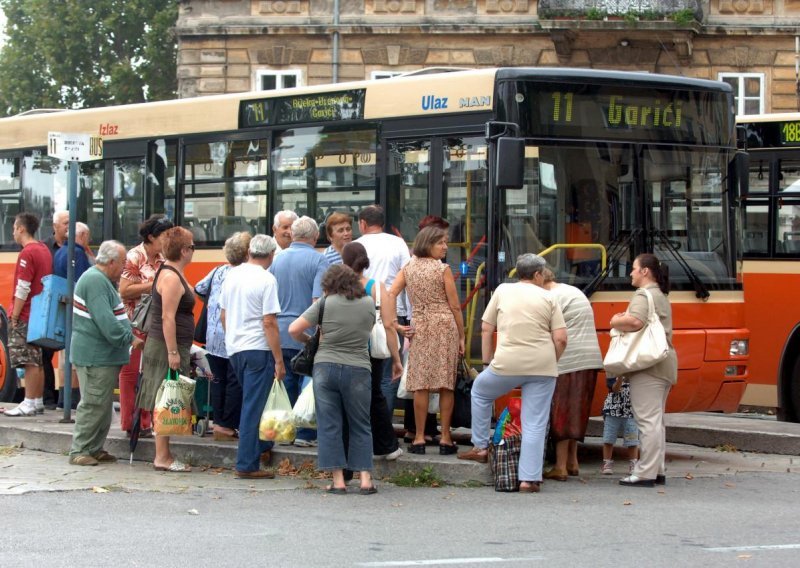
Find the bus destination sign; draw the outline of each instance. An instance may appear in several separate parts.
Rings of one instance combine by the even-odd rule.
[[[780,123],[780,141],[782,146],[800,146],[800,122],[795,121],[793,122],[784,122]]]
[[[324,122],[363,119],[364,113],[365,89],[360,89],[352,90],[260,99],[243,101],[240,104],[240,128],[250,127],[310,122]]]
[[[728,105],[714,105],[715,97],[725,96],[723,93],[695,90],[641,90],[610,85],[574,84],[546,84],[524,83],[526,92],[522,100],[527,101],[521,108],[522,115],[526,115],[530,135],[562,138],[615,139],[632,141],[727,145],[732,143],[733,133],[730,119],[727,115],[715,116],[714,110]]]

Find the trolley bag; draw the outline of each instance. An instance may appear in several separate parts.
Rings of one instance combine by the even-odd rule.
[[[161,436],[192,436],[192,404],[195,388],[195,381],[179,374],[176,370],[169,369],[165,378],[158,390],[156,397],[156,404],[153,414],[153,425],[155,434]]]
[[[264,441],[271,441],[290,444],[295,440],[296,430],[292,417],[292,406],[283,381],[274,380],[259,424],[259,438]]]
[[[519,489],[519,480],[518,473],[521,445],[521,435],[516,435],[501,439],[498,444],[490,444],[489,453],[490,466],[494,477],[495,491],[500,492],[517,492]]]

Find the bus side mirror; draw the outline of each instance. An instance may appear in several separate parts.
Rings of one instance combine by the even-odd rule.
[[[746,197],[749,193],[749,184],[750,166],[749,155],[745,152],[739,151],[736,155],[735,161],[738,184],[737,188],[738,192],[737,198]]]
[[[501,137],[497,141],[497,151],[495,165],[495,185],[497,189],[521,189],[524,184],[524,166],[525,144],[524,139],[520,138]]]

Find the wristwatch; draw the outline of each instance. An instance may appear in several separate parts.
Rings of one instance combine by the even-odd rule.
[[[168,351],[168,355],[177,355],[179,352],[176,350],[172,350],[174,351]]]

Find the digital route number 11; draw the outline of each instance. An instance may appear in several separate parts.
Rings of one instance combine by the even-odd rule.
[[[552,93],[553,105],[553,122],[566,122],[568,123],[572,121],[573,103],[574,94],[570,93],[562,94],[562,92],[557,91]],[[563,105],[563,119],[562,116],[562,103]]]

